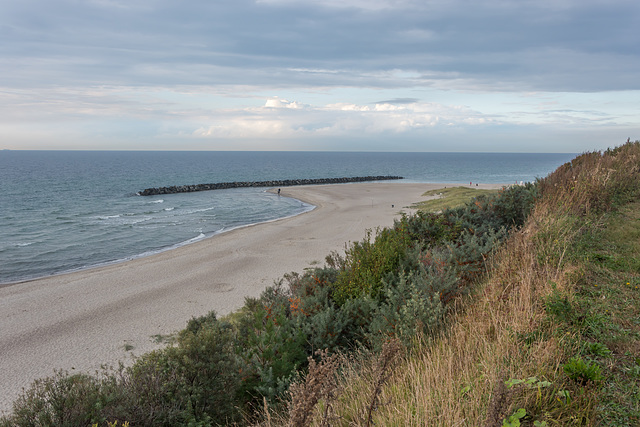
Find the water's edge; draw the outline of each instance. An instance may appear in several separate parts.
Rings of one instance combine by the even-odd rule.
[[[209,235],[204,235],[200,238],[194,238],[162,248],[118,259],[85,266],[62,271],[51,274],[33,277],[22,280],[7,282],[0,282],[0,288],[2,288],[36,281],[44,279],[66,275],[124,263],[131,261],[156,255],[162,253],[178,249],[182,247],[213,238],[224,233],[231,232],[235,230],[288,219],[311,212],[317,208],[316,206],[304,201],[290,197],[285,198],[296,201],[305,206],[303,211],[281,217],[250,223],[224,228]]]

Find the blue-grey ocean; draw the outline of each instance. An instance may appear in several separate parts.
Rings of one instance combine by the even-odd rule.
[[[139,257],[191,243],[233,228],[299,214],[314,207],[298,201],[268,193],[265,188],[234,189],[145,197],[135,195],[138,191],[151,187],[222,182],[393,175],[403,176],[411,182],[450,183],[511,183],[545,177],[559,166],[573,158],[574,154],[409,153],[349,152],[141,152],[119,151],[6,151],[0,151],[0,284],[36,278]]]

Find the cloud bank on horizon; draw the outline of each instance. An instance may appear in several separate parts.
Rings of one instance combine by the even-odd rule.
[[[193,0],[186,2],[163,0],[0,0],[0,148],[24,149],[295,150],[579,152],[615,146],[629,138],[640,139],[640,35],[640,3],[636,0],[367,0]]]

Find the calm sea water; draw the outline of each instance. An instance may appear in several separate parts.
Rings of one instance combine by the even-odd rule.
[[[392,153],[314,152],[116,152],[60,151],[0,151],[0,283],[19,281],[135,258],[193,242],[233,228],[298,214],[314,208],[299,201],[271,194],[260,188],[223,190],[149,197],[136,196],[136,192],[149,187],[234,181],[258,181],[282,179],[345,177],[379,175],[400,175],[412,182],[461,183],[510,183],[544,177],[576,155],[569,154]]]

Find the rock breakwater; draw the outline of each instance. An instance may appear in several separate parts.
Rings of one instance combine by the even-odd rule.
[[[237,182],[228,182],[205,184],[185,185],[153,188],[144,189],[136,194],[143,196],[148,196],[170,194],[203,191],[226,189],[252,187],[281,187],[303,185],[309,185],[332,184],[362,182],[386,180],[398,180],[404,178],[399,176],[369,176],[365,177],[354,177],[332,178],[280,180],[259,181]]]

